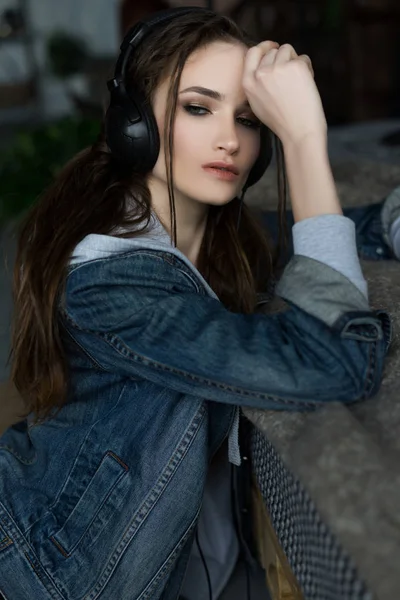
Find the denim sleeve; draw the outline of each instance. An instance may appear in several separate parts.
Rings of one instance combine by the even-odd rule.
[[[383,232],[383,237],[388,246],[392,249],[394,255],[400,260],[400,187],[396,187],[389,195],[384,202],[381,213],[381,217]]]
[[[120,261],[100,261],[90,268],[99,270],[90,276],[93,283],[89,285],[84,266],[74,274],[75,283],[67,286],[65,303],[63,309],[64,322],[80,347],[91,356],[99,367],[118,376],[144,379],[186,395],[194,395],[208,400],[265,409],[294,410],[313,408],[322,403],[333,401],[350,402],[373,396],[379,388],[388,340],[384,332],[382,315],[365,308],[366,299],[345,277],[337,273],[334,298],[325,291],[329,273],[334,274],[335,270],[321,264],[328,274],[314,277],[308,265],[302,265],[302,257],[292,264],[282,279],[279,290],[288,303],[287,309],[277,314],[237,314],[229,311],[216,299],[174,280],[176,270],[159,272],[159,263],[138,256],[124,265]]]

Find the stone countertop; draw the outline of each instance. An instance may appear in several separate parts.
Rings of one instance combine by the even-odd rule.
[[[394,164],[378,163],[366,160],[342,161],[336,160],[332,166],[333,172],[341,201],[343,206],[358,206],[379,201],[384,197],[394,188],[400,185],[400,160],[398,165]],[[248,190],[245,200],[250,205],[259,209],[274,210],[277,205],[276,169],[271,167],[256,186]]]
[[[313,413],[280,413],[269,411],[244,411],[266,436],[278,452],[289,470],[301,481],[315,503],[322,518],[358,567],[359,573],[379,600],[392,600],[398,597],[400,585],[400,572],[398,568],[398,557],[400,553],[400,353],[399,331],[400,311],[400,264],[396,261],[369,262],[363,261],[362,268],[369,285],[371,307],[386,309],[393,317],[394,337],[387,359],[381,390],[375,398],[349,407],[337,403]],[[378,201],[400,183],[400,166],[362,162],[335,164],[334,173],[343,206],[354,206]],[[270,172],[263,180],[259,188],[252,190],[248,197],[249,203],[260,208],[273,209],[276,204],[274,173]]]

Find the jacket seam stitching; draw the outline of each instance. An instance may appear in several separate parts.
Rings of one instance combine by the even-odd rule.
[[[366,380],[361,398],[364,398],[368,396],[371,388],[373,384],[373,374],[375,370],[376,356],[376,344],[371,344],[369,347],[369,357],[368,368],[366,376]]]
[[[70,269],[67,274],[67,279],[77,270],[87,265],[102,262],[109,262],[115,260],[123,261],[131,259],[132,254],[150,257],[169,264],[172,266],[193,283],[197,291],[201,291],[206,294],[206,289],[204,286],[202,281],[197,279],[196,273],[190,272],[190,268],[176,255],[165,250],[136,249],[113,256],[102,257],[77,264]],[[179,261],[179,265],[174,263]]]
[[[104,334],[79,327],[67,313],[63,311],[65,318],[78,328],[82,332],[99,337],[109,344],[117,353],[126,358],[130,358],[134,362],[145,364],[147,362],[148,365],[160,370],[182,376],[187,380],[203,383],[214,388],[233,392],[243,397],[247,397],[256,398],[264,400],[271,400],[277,403],[295,407],[307,407],[314,408],[319,406],[321,402],[291,400],[277,396],[248,391],[203,378],[198,377],[157,363],[146,358],[134,352],[121,341],[116,335]],[[115,339],[126,350],[123,352],[115,345]]]
[[[77,345],[82,352],[93,364],[95,366],[103,372],[107,372],[107,370],[83,347],[75,337],[71,331],[61,322],[61,324],[64,330],[68,335],[73,342]]]
[[[199,517],[200,509],[199,509],[196,514],[194,518],[186,531],[181,538],[157,572],[152,580],[147,587],[138,598],[138,600],[146,600],[151,597],[150,595],[154,588],[169,569],[171,564],[174,560],[179,551],[189,538],[195,527]]]
[[[122,356],[131,360],[142,364],[146,364],[160,371],[169,372],[176,375],[182,376],[187,380],[205,384],[210,387],[233,392],[245,397],[251,397],[268,400],[271,400],[295,406],[299,406],[299,402],[257,392],[253,392],[235,387],[187,373],[187,372],[161,364],[146,358],[133,351],[122,342],[118,337],[107,334],[104,335],[100,334],[111,347]],[[301,406],[319,406],[318,402],[307,401],[301,403]],[[116,340],[125,349],[125,353],[117,347]]]
[[[206,414],[204,403],[194,416],[190,425],[183,435],[179,444],[165,467],[162,471],[156,483],[148,493],[142,503],[136,511],[130,523],[127,527],[114,552],[103,572],[100,578],[89,593],[85,596],[84,600],[94,600],[97,596],[104,588],[116,565],[126,548],[132,541],[136,534],[150,514],[166,489],[170,480],[176,472],[177,468],[184,458],[194,439]]]

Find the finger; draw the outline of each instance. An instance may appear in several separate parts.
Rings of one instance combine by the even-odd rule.
[[[297,58],[300,60],[301,60],[306,63],[310,70],[314,78],[314,71],[310,57],[307,55],[301,55]]]
[[[275,64],[281,64],[289,61],[298,58],[297,52],[294,49],[290,44],[283,44],[279,49],[279,50],[276,55],[275,60]]]
[[[247,51],[244,64],[244,72],[248,74],[252,73],[254,74],[258,67],[264,55],[268,52],[279,47],[278,43],[271,41],[264,41],[257,45],[252,47]]]
[[[276,59],[277,54],[278,52],[278,48],[273,48],[263,56],[259,64],[259,67],[261,67],[269,65],[273,65]]]
[[[279,44],[277,42],[269,40],[266,40],[260,43],[256,46],[263,50],[264,54],[265,53],[274,48],[279,48]]]

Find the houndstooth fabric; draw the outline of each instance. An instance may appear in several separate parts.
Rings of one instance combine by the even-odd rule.
[[[273,447],[257,429],[253,428],[251,439],[251,450],[253,471],[256,476],[258,485],[270,515],[272,524],[291,568],[302,590],[305,600],[372,600],[372,595],[360,579],[350,557],[340,546],[319,516],[316,508],[306,491],[286,468]]]

